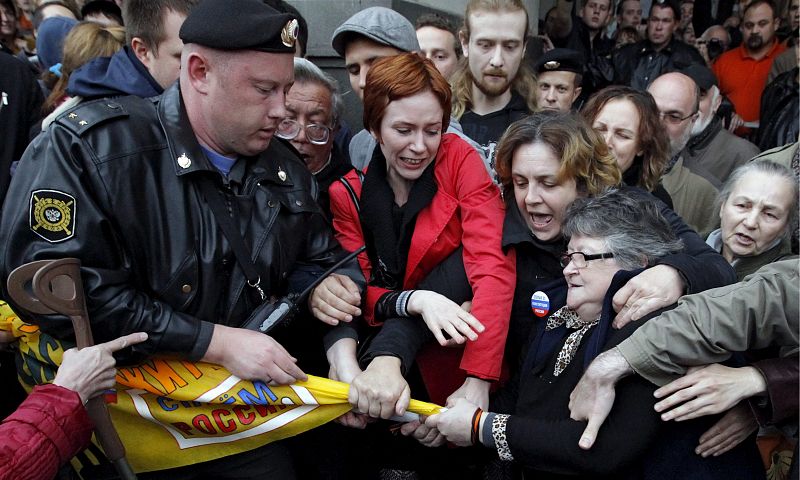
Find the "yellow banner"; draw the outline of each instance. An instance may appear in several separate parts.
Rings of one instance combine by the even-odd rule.
[[[259,381],[253,382],[240,379],[218,365],[172,360],[153,359],[138,365],[118,368],[116,389],[106,394],[112,418],[127,451],[128,459],[135,471],[142,472],[171,468],[215,459],[250,450],[277,440],[298,434],[334,419],[350,410],[347,400],[348,384],[309,375],[309,381],[286,386],[273,387]],[[24,386],[30,390],[34,385],[52,381],[63,354],[62,344],[33,325],[22,322],[4,302],[0,302],[0,330],[11,330],[19,340],[21,360],[18,373]],[[438,413],[440,406],[412,400],[408,411],[425,415]]]

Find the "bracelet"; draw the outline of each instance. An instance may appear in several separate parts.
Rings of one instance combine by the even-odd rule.
[[[402,317],[406,317],[410,316],[407,311],[407,306],[409,298],[413,294],[415,290],[404,290],[398,295],[396,302],[395,309],[398,315]]]
[[[499,458],[505,461],[513,461],[514,459],[507,442],[506,432],[506,428],[509,415],[505,414],[496,414],[492,420],[492,435],[494,439]]]
[[[483,412],[481,408],[477,408],[472,418],[471,427],[471,444],[475,446],[478,442],[478,439],[480,422]]]

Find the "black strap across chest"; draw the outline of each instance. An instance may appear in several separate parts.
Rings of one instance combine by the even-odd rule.
[[[250,248],[241,234],[237,226],[229,214],[221,193],[215,186],[211,178],[204,176],[198,182],[204,197],[219,225],[230,244],[236,258],[243,271],[249,286],[256,289],[261,297],[262,301],[266,299],[266,295],[261,286],[261,278],[254,263],[250,258]]]

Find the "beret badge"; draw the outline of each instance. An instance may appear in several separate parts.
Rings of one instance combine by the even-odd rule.
[[[553,60],[554,61],[549,61],[547,62],[543,65],[545,69],[550,70],[554,70],[560,67],[560,62]]]
[[[287,47],[294,47],[299,31],[299,24],[296,19],[292,19],[286,23],[281,32],[281,40],[283,44]]]

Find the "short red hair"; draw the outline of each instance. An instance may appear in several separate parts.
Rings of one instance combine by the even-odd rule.
[[[415,53],[405,53],[400,55],[379,58],[372,64],[367,75],[364,93],[364,107],[363,120],[365,128],[376,135],[380,130],[380,125],[384,116],[386,107],[390,102],[428,91],[432,92],[439,102],[443,110],[442,123],[442,131],[446,130],[449,125],[451,108],[451,91],[448,83],[432,62]]]

